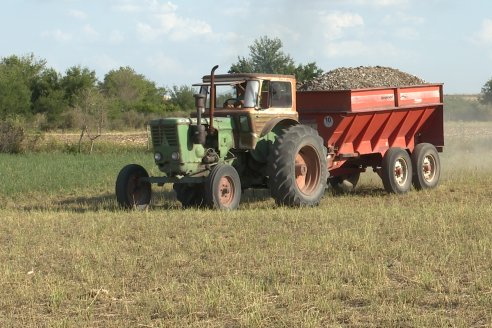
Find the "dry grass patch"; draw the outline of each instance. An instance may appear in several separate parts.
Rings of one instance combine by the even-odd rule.
[[[488,164],[492,154],[488,144],[479,140],[473,144],[478,153],[468,151],[464,157],[462,138],[450,136],[443,160],[444,170],[441,184],[437,190],[411,193],[401,196],[387,195],[375,175],[366,173],[354,195],[332,196],[328,192],[319,207],[302,209],[276,207],[265,191],[248,192],[238,211],[226,212],[180,208],[169,189],[159,190],[149,211],[123,211],[116,208],[113,192],[114,178],[122,164],[139,161],[151,169],[152,162],[140,153],[90,157],[59,154],[48,160],[42,154],[0,158],[17,169],[2,170],[0,221],[0,327],[74,326],[111,327],[132,326],[139,327],[237,327],[308,327],[331,326],[366,327],[484,327],[492,325],[492,188],[492,170]],[[79,175],[81,168],[93,175],[76,178],[63,178],[66,174]],[[28,163],[41,162],[34,171]],[[47,172],[56,172],[57,184]],[[481,161],[463,161],[478,157]]]

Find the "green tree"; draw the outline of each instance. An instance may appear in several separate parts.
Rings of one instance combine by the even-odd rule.
[[[229,71],[231,73],[247,73],[252,72],[263,73],[286,74],[291,74],[294,72],[295,68],[294,62],[290,55],[286,54],[281,50],[283,46],[282,41],[278,38],[271,39],[265,35],[254,41],[252,45],[249,46],[250,53],[249,58],[238,57],[238,63],[232,65]]]
[[[96,87],[97,79],[95,71],[88,68],[77,65],[71,67],[66,70],[65,75],[61,80],[61,86],[63,89],[65,94],[65,98],[70,106],[75,107],[76,105],[76,100],[80,93],[89,89],[92,89]]]
[[[482,88],[480,98],[480,102],[483,104],[492,104],[492,79],[490,79],[490,80],[486,82]]]
[[[20,116],[25,116],[30,114],[31,98],[31,92],[28,84],[23,80],[18,78],[19,72],[15,69],[1,65],[0,66],[0,119],[4,121],[7,117]]]
[[[299,82],[301,82],[312,79],[322,74],[323,70],[318,67],[314,61],[305,65],[299,64],[296,66],[291,56],[282,51],[283,44],[279,38],[270,38],[265,35],[254,41],[249,47],[250,53],[248,58],[242,57],[238,57],[238,62],[233,64],[228,73],[253,73],[292,74],[296,75]]]
[[[33,113],[45,113],[48,124],[48,127],[56,127],[61,122],[62,114],[68,107],[68,101],[65,96],[65,92],[61,84],[61,77],[59,73],[50,67],[41,73],[39,79],[36,80],[32,87],[32,105]]]
[[[183,85],[179,87],[175,85],[170,92],[170,96],[169,103],[172,105],[170,110],[190,111],[195,108],[195,100],[193,96],[195,92],[193,88],[189,86]],[[169,111],[169,106],[168,109]]]
[[[299,64],[296,68],[294,73],[298,82],[303,82],[311,80],[323,74],[323,70],[317,66],[315,62],[312,62],[305,65]]]
[[[46,61],[36,59],[32,53],[31,55],[20,57],[14,55],[2,58],[0,62],[0,115],[3,120],[9,116],[18,116],[25,117],[31,115],[33,110],[32,101],[35,96],[32,91],[40,76],[45,69]]]
[[[118,105],[119,111],[127,111],[134,110],[140,112],[161,112],[163,109],[164,96],[167,91],[163,88],[158,88],[154,82],[150,81],[140,74],[137,74],[131,67],[121,67],[117,70],[112,70],[105,75],[103,83],[100,86],[104,94],[108,97],[115,99]]]

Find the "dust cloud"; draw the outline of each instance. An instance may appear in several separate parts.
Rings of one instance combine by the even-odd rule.
[[[454,172],[460,170],[477,170],[492,171],[492,121],[485,121],[481,122],[445,122],[445,144],[444,151],[441,155],[441,165],[444,172]]]

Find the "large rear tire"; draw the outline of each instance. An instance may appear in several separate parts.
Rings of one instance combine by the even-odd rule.
[[[440,177],[440,159],[436,148],[432,144],[426,143],[421,143],[415,147],[411,157],[412,163],[414,170],[412,182],[415,188],[419,190],[435,188],[438,184]]]
[[[236,209],[239,205],[241,194],[241,184],[239,176],[236,170],[233,166],[226,164],[217,164],[211,171],[205,182],[205,203],[212,208],[224,210],[231,210]]]
[[[383,158],[382,165],[381,176],[385,190],[390,193],[402,194],[407,192],[410,190],[412,181],[412,165],[410,157],[406,150],[399,148],[390,148],[385,154]]]
[[[273,151],[270,157],[269,174],[270,191],[272,196],[278,205],[297,206],[314,206],[319,204],[321,198],[324,194],[326,186],[328,174],[326,154],[326,150],[323,144],[323,139],[318,135],[317,131],[306,125],[296,125],[289,128],[282,134],[278,137],[273,146]]]
[[[141,181],[140,178],[149,177],[148,173],[142,166],[135,164],[129,164],[120,171],[116,180],[115,191],[118,204],[122,207],[127,208],[145,209],[149,204],[151,199],[151,184],[147,181]]]

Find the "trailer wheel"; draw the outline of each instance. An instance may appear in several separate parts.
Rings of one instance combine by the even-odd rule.
[[[399,148],[390,148],[383,157],[381,175],[384,187],[387,192],[400,194],[408,192],[410,190],[412,181],[412,165],[410,157],[406,150]]]
[[[176,197],[181,204],[183,208],[198,207],[204,204],[204,183],[194,184],[174,183],[173,188],[176,193]]]
[[[218,164],[212,169],[205,182],[205,200],[207,205],[213,208],[225,210],[231,210],[236,209],[239,205],[241,194],[241,185],[239,176],[236,170],[233,166],[226,164]]]
[[[415,147],[411,157],[414,170],[412,182],[415,188],[419,190],[424,189],[430,189],[436,187],[440,178],[440,159],[436,148],[432,144],[426,143],[421,143]]]
[[[151,198],[151,183],[144,181],[140,181],[140,178],[149,177],[148,173],[142,166],[135,164],[129,164],[120,171],[116,180],[115,188],[117,201],[120,206],[126,208],[131,208],[144,209],[149,205]]]
[[[270,157],[269,174],[270,190],[272,196],[278,205],[299,206],[311,206],[318,205],[326,187],[328,172],[327,167],[326,150],[323,144],[323,139],[318,135],[317,131],[308,126],[302,125],[295,125],[287,129],[283,134],[278,137],[273,146],[273,151]]]
[[[330,185],[335,193],[340,194],[348,193],[352,192],[355,188],[359,180],[360,176],[360,172],[356,172],[358,173],[346,174],[342,175],[333,177],[330,177],[328,180]]]

